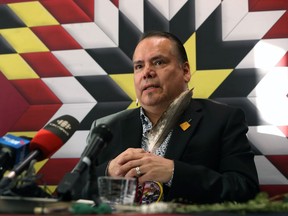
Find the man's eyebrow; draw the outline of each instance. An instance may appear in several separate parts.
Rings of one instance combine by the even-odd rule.
[[[165,56],[163,55],[158,55],[151,58],[152,61],[158,59],[165,58]]]
[[[157,60],[158,59],[165,58],[165,56],[161,55],[156,55],[158,56],[153,56],[153,57],[148,60],[150,61]],[[142,60],[135,60],[137,61],[133,61],[133,64],[141,63],[145,62]]]
[[[141,60],[137,60],[132,62],[134,63],[132,64],[140,64],[144,62]]]

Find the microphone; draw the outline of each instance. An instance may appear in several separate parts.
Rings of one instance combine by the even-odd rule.
[[[92,159],[96,158],[103,148],[105,148],[108,142],[110,142],[112,138],[112,134],[110,130],[105,124],[101,124],[93,129],[91,133],[91,137],[90,141],[84,150],[81,156],[80,160],[76,166],[72,171],[72,172],[76,172],[82,174],[85,170],[86,168],[90,166],[91,162]]]
[[[43,128],[37,132],[37,133],[34,137],[30,142],[30,153],[25,157],[23,161],[14,167],[13,170],[8,173],[0,182],[0,190],[6,188],[12,181],[16,177],[24,171],[28,167],[32,160],[40,161],[50,157],[52,155],[74,134],[79,125],[78,120],[73,117],[68,115],[64,115],[54,120],[49,123]]]
[[[15,164],[17,164],[24,159],[24,158],[28,153],[29,151],[28,146],[30,141],[31,140],[20,137],[15,136],[11,134],[6,134],[5,136],[1,137],[0,138],[0,144],[1,148],[0,153],[0,179],[1,179],[6,171],[12,169]]]
[[[74,195],[77,195],[77,192],[80,190],[79,187],[82,184],[79,184],[80,178],[86,169],[90,166],[92,162],[106,146],[110,142],[112,138],[112,134],[109,128],[105,124],[101,124],[94,128],[91,132],[91,138],[88,143],[83,152],[79,161],[75,167],[71,172],[66,174],[58,186],[57,191],[58,196],[61,200],[70,201]]]

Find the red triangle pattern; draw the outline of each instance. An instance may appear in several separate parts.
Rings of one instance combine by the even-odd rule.
[[[30,105],[28,109],[21,116],[15,124],[11,127],[9,131],[37,131],[39,130],[46,125],[46,124],[62,105],[60,104],[51,104],[49,105]]]
[[[288,138],[288,126],[279,126],[278,128],[282,131],[284,135]],[[288,93],[287,96],[288,98]]]
[[[280,17],[278,21],[275,24],[266,34],[263,38],[265,39],[272,38],[287,38],[288,36],[288,29],[287,25],[288,21],[288,11],[287,13],[288,7],[288,1],[286,0],[280,0],[274,1],[276,0],[249,0],[249,11],[269,11],[282,10],[286,10],[282,17]]]
[[[41,77],[55,77],[72,76],[72,75],[58,59],[50,52],[36,52],[34,53],[24,53],[20,54],[22,57],[37,74]]]
[[[60,0],[62,1],[56,0],[42,0],[41,3],[57,20],[59,23],[63,24],[72,23],[87,22],[91,22],[94,20],[86,14],[74,1],[70,0]]]
[[[41,79],[22,79],[20,80],[12,80],[10,81],[22,95],[27,101],[29,104],[33,105],[37,105],[44,104],[42,105],[49,104],[62,104],[62,103],[50,89]]]
[[[50,158],[45,164],[37,173],[43,176],[44,177],[41,177],[42,184],[44,183],[48,185],[58,185],[62,178],[64,177],[65,173],[68,173],[75,167],[79,160],[79,158]],[[59,166],[59,164],[63,164],[63,166]]]
[[[94,20],[94,0],[74,0],[74,1],[87,15],[91,20]]]
[[[32,27],[31,29],[40,39],[48,48],[48,49],[53,51],[58,50],[83,49],[82,48],[72,36],[60,25],[55,25],[57,26],[46,26]]]
[[[284,67],[288,67],[288,52],[286,52],[286,53],[282,58],[278,64],[276,66]]]
[[[0,136],[2,136],[6,134],[10,129],[17,121],[29,107],[28,103],[19,92],[0,71],[0,84],[1,88],[0,95],[1,100],[0,113]],[[17,109],[14,108],[17,107]]]
[[[51,118],[55,113],[62,105],[62,103],[55,95],[45,84],[41,79],[24,79],[20,80],[12,80],[10,81],[18,92],[21,92],[22,97],[29,103],[29,105],[19,119],[14,123],[13,127],[11,127],[10,131],[36,131],[42,128]]]
[[[266,155],[266,158],[276,167],[277,167],[278,170],[287,178],[288,178],[288,168],[287,163],[288,159],[288,155]]]
[[[278,10],[288,10],[288,1],[286,0],[253,0],[249,0],[249,11],[261,11]]]
[[[288,12],[285,12],[282,16],[269,31],[265,34],[263,38],[265,39],[272,38],[287,38],[288,36],[288,24],[287,26],[288,20]]]
[[[119,0],[111,0],[112,3],[118,8],[119,8]]]

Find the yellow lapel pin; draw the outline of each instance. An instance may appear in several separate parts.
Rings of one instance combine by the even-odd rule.
[[[191,120],[191,119],[188,121],[186,121],[180,124],[181,129],[184,131],[185,131],[192,125],[189,123]]]

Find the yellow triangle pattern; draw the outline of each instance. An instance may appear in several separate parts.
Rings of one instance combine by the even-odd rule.
[[[134,100],[136,97],[134,86],[134,82],[133,73],[125,74],[114,74],[109,76],[119,85],[119,86],[130,98]]]
[[[212,70],[198,70],[197,72],[196,49],[196,32],[191,35],[191,36],[184,44],[185,49],[187,53],[189,64],[190,62],[191,79],[189,83],[189,87],[190,89],[194,88],[193,94],[193,98],[209,98],[211,95],[219,86],[229,75],[233,70],[234,69]]]
[[[9,132],[9,133],[14,135],[17,136],[24,136],[33,138],[36,134],[38,132],[34,131],[21,131],[17,132]]]
[[[196,70],[196,33],[193,33],[191,36],[184,44],[185,49],[187,53],[188,61],[189,61],[191,74],[193,74]]]
[[[49,49],[42,42],[31,30],[31,29],[25,27],[23,28],[16,28],[0,30],[0,33],[18,53],[37,52],[49,51]]]
[[[39,77],[34,71],[23,59],[19,54],[6,54],[4,55],[0,55],[0,70],[8,80],[20,79],[35,78],[39,78]]]
[[[57,187],[57,185],[47,185],[43,186],[39,185],[44,191],[52,195],[53,195],[53,194],[55,191]]]
[[[193,94],[193,98],[209,98],[210,96],[217,88],[229,75],[233,70],[234,69],[225,69],[221,70],[205,70],[197,71],[193,74],[190,82],[189,83],[189,89],[194,88]]]
[[[38,2],[26,2],[22,3],[18,3],[8,4],[8,5],[19,18],[29,27],[37,26],[58,25],[59,23],[43,6],[43,5]]]
[[[36,165],[34,167],[36,172],[38,172],[46,163],[46,161],[47,163],[49,159],[45,159],[45,160],[40,161],[34,164]]]

